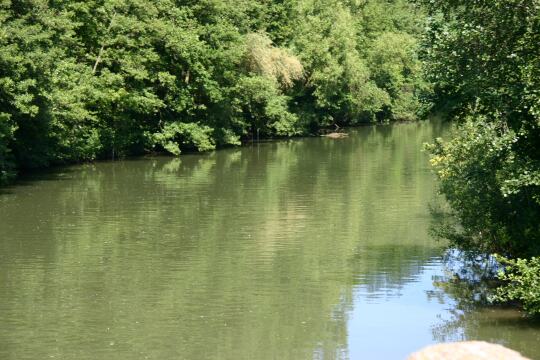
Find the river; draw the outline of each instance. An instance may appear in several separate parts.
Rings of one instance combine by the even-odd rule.
[[[24,178],[15,186],[0,190],[0,359],[402,359],[427,344],[459,340],[485,340],[503,344],[534,358],[540,356],[540,326],[524,319],[518,311],[493,308],[462,307],[460,298],[435,284],[445,277],[442,246],[427,234],[431,221],[428,205],[440,201],[422,144],[446,133],[444,125],[434,122],[355,128],[347,139],[312,138],[262,143],[199,155],[184,155],[179,158],[158,157],[74,166]]]

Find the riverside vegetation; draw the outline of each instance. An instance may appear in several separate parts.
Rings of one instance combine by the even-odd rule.
[[[520,301],[530,313],[540,313],[540,234],[540,5],[538,0],[417,0],[285,0],[85,1],[1,0],[0,11],[0,182],[6,182],[19,172],[52,165],[165,151],[178,156],[184,150],[205,151],[255,138],[315,134],[320,128],[379,121],[414,120],[426,104],[456,122],[455,136],[448,142],[438,141],[428,147],[441,184],[441,189],[461,227],[448,226],[441,232],[456,248],[477,253],[496,253],[511,259],[500,278],[508,283],[499,289],[496,299]]]
[[[423,84],[416,50],[423,20],[418,6],[404,0],[343,1],[339,0],[213,0],[153,1],[129,0],[84,1],[1,0],[0,8],[0,180],[5,181],[17,172],[58,164],[128,156],[158,151],[178,155],[183,150],[208,151],[220,146],[235,145],[254,137],[291,136],[315,133],[320,127],[350,125],[377,120],[415,119]]]
[[[428,77],[435,85],[434,104],[458,123],[452,140],[446,143],[440,140],[428,147],[441,184],[441,191],[445,196],[460,227],[448,226],[442,229],[442,236],[450,240],[452,245],[473,253],[496,253],[503,266],[498,278],[504,282],[493,299],[499,301],[515,301],[522,304],[530,314],[540,314],[540,201],[540,2],[536,0],[501,0],[477,1],[453,0],[424,2],[429,13],[429,24],[424,43],[423,53]]]

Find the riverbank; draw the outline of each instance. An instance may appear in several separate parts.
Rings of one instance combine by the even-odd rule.
[[[429,237],[431,218],[427,205],[437,198],[435,182],[421,144],[446,134],[444,125],[433,121],[350,129],[348,138],[336,140],[320,137],[261,143],[255,146],[229,148],[209,153],[76,165],[47,177],[29,176],[21,183],[4,190],[0,198],[0,316],[3,320],[0,336],[0,358],[75,358],[83,360],[99,358],[201,358],[312,359],[315,354],[347,354],[351,358],[403,358],[429,344],[465,339],[501,342],[533,359],[540,351],[540,328],[512,309],[464,307],[459,294],[433,285],[446,276],[442,245]],[[381,346],[392,339],[393,346]]]
[[[351,125],[382,120],[414,119],[420,107],[419,98],[426,89],[417,52],[424,16],[423,7],[405,1],[372,0],[361,7],[339,0],[327,2],[240,0],[233,3],[210,0],[208,7],[197,3],[179,5],[157,1],[143,7],[104,3],[90,5],[85,1],[75,0],[68,3],[48,3],[40,7],[7,5],[0,10],[1,28],[11,35],[1,39],[0,62],[3,66],[0,96],[0,182],[19,170],[108,158],[126,157],[154,151],[177,155],[188,150],[206,151],[229,145],[239,145],[245,137],[291,136],[310,133],[321,127]],[[52,27],[48,19],[58,19]]]
[[[4,180],[0,182],[0,188],[15,185],[22,179],[36,175],[53,173],[59,170],[80,164],[92,164],[104,162],[142,159],[156,157],[167,157],[171,158],[176,157],[165,151],[154,151],[156,150],[137,155],[125,156],[118,156],[114,159],[110,158],[102,158],[69,163],[55,164],[40,168],[28,169],[22,169],[17,173],[4,174]],[[391,124],[408,124],[412,121],[393,121],[395,122],[368,123],[364,123],[346,127],[337,127],[319,128],[315,133],[291,136],[266,137],[257,139],[254,137],[250,139],[243,139],[240,145],[226,145],[218,147],[214,150],[200,151],[194,149],[190,150],[184,150],[180,156],[199,154],[203,154],[207,152],[216,151],[242,146],[251,146],[255,144],[268,142],[294,140],[300,140],[304,138],[310,138],[324,136],[330,134],[344,134],[353,129],[361,127],[372,126],[387,126]],[[343,135],[337,135],[337,139],[345,136]],[[418,121],[430,121],[428,120],[415,120]],[[330,138],[336,138],[336,136],[330,136]]]

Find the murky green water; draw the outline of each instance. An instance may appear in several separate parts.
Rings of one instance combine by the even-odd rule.
[[[185,155],[179,159],[159,158],[79,166],[35,177],[3,191],[0,197],[0,359],[403,359],[409,353],[433,342],[469,339],[481,339],[503,343],[533,357],[540,357],[540,326],[523,320],[518,312],[487,309],[460,310],[459,301],[432,285],[443,272],[440,247],[427,234],[430,218],[426,205],[435,199],[435,185],[424,154],[420,151],[422,143],[442,134],[442,126],[431,123],[359,128],[343,141],[319,138],[262,144],[201,155]]]

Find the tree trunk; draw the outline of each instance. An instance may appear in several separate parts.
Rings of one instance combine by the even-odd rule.
[[[103,41],[102,45],[98,53],[95,63],[93,67],[92,73],[95,74],[98,66],[101,61],[102,57],[105,47],[105,42]],[[114,11],[107,29],[105,36],[106,35],[109,33],[111,28],[113,24],[114,19],[116,15],[116,11],[115,13]]]

